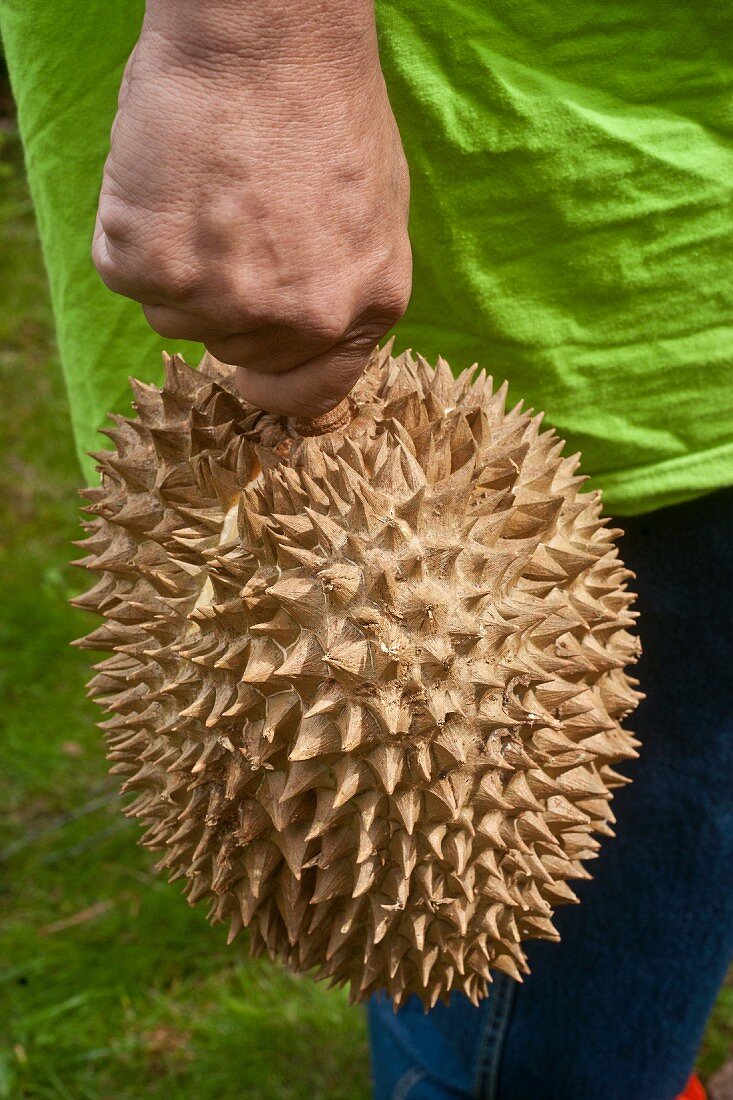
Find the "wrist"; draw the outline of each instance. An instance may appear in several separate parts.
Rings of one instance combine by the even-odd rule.
[[[318,67],[339,65],[353,69],[378,60],[374,7],[374,0],[329,0],[328,4],[315,4],[311,0],[208,0],[147,0],[143,32],[157,35],[168,49],[199,64],[210,64],[218,69],[245,63],[255,71],[261,67]]]

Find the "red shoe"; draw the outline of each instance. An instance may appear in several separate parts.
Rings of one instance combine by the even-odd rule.
[[[690,1078],[683,1093],[676,1100],[707,1100],[707,1095],[698,1077],[693,1074]]]

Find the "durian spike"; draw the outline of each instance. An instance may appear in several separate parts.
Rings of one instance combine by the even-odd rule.
[[[584,866],[613,828],[610,800],[639,744],[620,723],[641,698],[626,670],[639,654],[627,581],[596,492],[583,491],[576,458],[562,458],[563,444],[520,404],[505,412],[506,391],[483,374],[454,377],[442,359],[436,371],[409,352],[394,358],[389,346],[375,353],[349,398],[316,420],[283,419],[253,408],[237,396],[234,369],[206,355],[198,371],[169,356],[163,389],[135,384],[137,419],[116,418],[110,437],[115,450],[100,454],[101,486],[88,492],[84,567],[101,576],[79,603],[105,620],[81,646],[113,650],[90,682],[90,693],[111,715],[103,724],[113,772],[135,797],[125,810],[145,825],[144,844],[163,853],[158,867],[183,882],[189,902],[208,901],[211,922],[226,921],[232,938],[247,927],[251,949],[341,986],[349,983],[352,1000],[386,988],[396,1006],[415,993],[427,1008],[461,990],[474,1004],[488,993],[492,970],[520,979],[528,971],[522,944],[532,938],[558,939],[552,921],[556,905],[578,902],[569,882],[590,877]]]

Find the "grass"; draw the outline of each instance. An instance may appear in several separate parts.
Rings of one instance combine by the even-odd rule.
[[[0,491],[0,670],[0,774],[4,775],[0,803],[0,1098],[47,1100],[132,1100],[172,1096],[202,1100],[360,1100],[370,1095],[364,1014],[347,1006],[344,996],[245,956],[245,946],[224,947],[224,930],[208,928],[202,911],[189,909],[178,892],[151,873],[151,858],[135,845],[138,829],[120,814],[114,787],[107,777],[95,712],[83,694],[90,658],[68,646],[89,624],[66,603],[79,582],[68,564],[71,539],[77,537],[78,474],[61,380],[53,347],[51,318],[31,208],[24,182],[17,139],[11,129],[0,133],[0,366],[2,377]],[[701,1069],[710,1073],[730,1055],[733,1038],[733,988],[722,991],[701,1056]]]
[[[9,131],[0,133],[0,369],[3,390],[0,405],[0,670],[0,774],[0,1069],[0,1098],[52,1100],[136,1100],[174,1095],[199,1100],[359,1100],[370,1095],[364,1013],[349,1007],[344,996],[246,955],[246,944],[224,947],[225,929],[210,929],[201,909],[189,909],[179,891],[151,873],[152,858],[135,844],[139,829],[120,814],[115,788],[108,776],[94,709],[84,696],[90,657],[68,646],[92,624],[66,603],[83,580],[67,565],[78,530],[78,471],[52,335],[52,323],[32,212],[22,173],[17,138]]]

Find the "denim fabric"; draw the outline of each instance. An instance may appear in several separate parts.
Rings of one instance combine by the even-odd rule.
[[[637,670],[646,696],[631,725],[642,740],[641,758],[624,768],[635,781],[615,794],[616,839],[606,839],[600,858],[589,866],[595,880],[578,884],[582,905],[558,909],[556,922],[562,937],[561,944],[531,943],[527,949],[532,972],[522,985],[498,974],[489,997],[475,1009],[462,995],[426,1014],[414,998],[395,1014],[386,999],[374,997],[369,1007],[375,1100],[447,1100],[455,1097],[488,1100],[672,1100],[684,1089],[710,1010],[733,950],[733,489],[622,522],[621,555],[636,573],[644,654]]]

